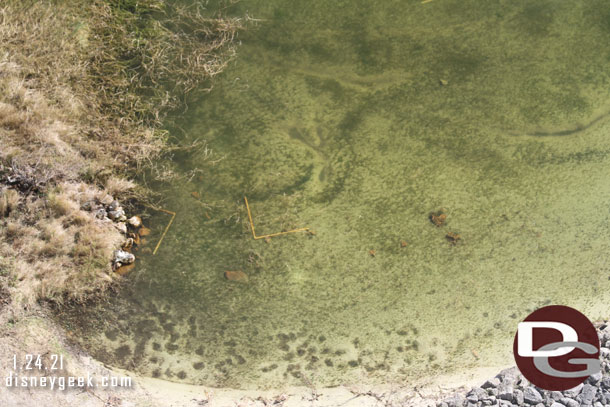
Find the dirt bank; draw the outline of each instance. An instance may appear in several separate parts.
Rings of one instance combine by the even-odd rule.
[[[154,168],[154,159],[167,151],[167,133],[161,127],[164,114],[180,106],[186,91],[211,87],[211,79],[223,69],[234,54],[234,38],[242,26],[241,20],[226,18],[198,8],[179,8],[161,0],[138,0],[50,1],[26,2],[9,0],[0,4],[0,317],[3,369],[10,365],[14,355],[64,354],[72,360],[71,369],[87,370],[86,356],[65,347],[63,333],[48,318],[47,304],[82,302],[93,295],[101,295],[118,281],[116,250],[126,246],[126,213],[132,205],[151,198],[147,192],[131,180],[143,169],[167,177],[172,175]],[[100,399],[93,392],[63,392],[41,391],[45,405],[100,405]],[[34,390],[17,391],[2,385],[0,395],[3,405],[33,405],[37,397]],[[102,371],[100,365],[91,361],[92,370]]]

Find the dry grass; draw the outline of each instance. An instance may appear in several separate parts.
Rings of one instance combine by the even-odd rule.
[[[44,200],[31,195],[20,202],[17,210],[13,210],[3,219],[2,238],[0,242],[0,252],[5,259],[9,259],[12,279],[8,286],[13,298],[18,298],[21,306],[31,306],[39,298],[62,301],[68,293],[68,298],[82,300],[93,290],[100,289],[112,281],[110,274],[110,261],[113,251],[124,239],[112,222],[96,219],[93,213],[80,208],[87,201],[104,199],[106,192],[81,182],[65,182],[54,187]]]
[[[0,5],[0,284],[10,292],[14,308],[23,308],[41,299],[60,300],[81,300],[112,282],[111,255],[124,239],[111,222],[97,219],[94,214],[80,208],[87,201],[109,199],[108,195],[123,198],[137,196],[135,184],[124,176],[148,165],[164,148],[166,134],[159,128],[166,111],[178,106],[184,94],[219,73],[234,54],[233,40],[241,25],[240,20],[206,16],[197,8],[174,8],[159,0],[25,1],[9,0]]]
[[[19,203],[20,198],[18,192],[14,190],[5,187],[0,189],[0,218],[3,218],[7,216],[16,209]]]

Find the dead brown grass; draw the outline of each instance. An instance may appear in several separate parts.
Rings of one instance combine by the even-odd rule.
[[[90,293],[106,287],[115,277],[111,267],[111,255],[124,238],[113,224],[82,208],[85,202],[132,196],[136,185],[124,175],[147,166],[164,148],[166,135],[159,127],[166,111],[178,106],[185,93],[219,73],[234,54],[233,40],[241,25],[240,20],[206,16],[197,8],[176,9],[161,0],[25,1],[9,0],[0,4],[0,285],[9,292],[15,309],[30,306],[42,298],[56,301],[85,299]]]
[[[81,182],[64,182],[54,187],[44,200],[31,195],[20,202],[17,209],[12,211],[3,219],[2,238],[0,242],[0,253],[10,268],[10,284],[7,284],[13,298],[19,299],[19,306],[32,306],[36,300],[42,298],[60,301],[66,297],[78,300],[84,300],[88,294],[112,282],[110,264],[110,260],[114,250],[124,239],[113,223],[95,218],[94,214],[80,208],[86,202],[104,198],[106,192]]]

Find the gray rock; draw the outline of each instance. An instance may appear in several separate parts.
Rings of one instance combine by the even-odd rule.
[[[581,391],[584,385],[581,383],[573,388],[563,391],[564,396],[572,398],[575,398]]]
[[[111,220],[116,221],[125,221],[126,219],[125,213],[123,209],[119,207],[119,209],[112,211],[108,211],[108,216]]]
[[[513,405],[511,401],[507,400],[500,399],[498,405],[500,406],[513,407]]]
[[[466,401],[464,397],[458,394],[456,394],[444,400],[448,407],[462,407],[465,405]]]
[[[132,254],[128,252],[121,250],[116,250],[114,253],[114,261],[115,265],[125,265],[133,263],[135,260],[135,256]]]
[[[497,398],[494,396],[486,396],[488,397],[482,400],[482,404],[487,405],[496,405],[497,403]]]
[[[603,376],[601,372],[599,372],[592,375],[587,379],[587,383],[589,383],[593,385],[597,385],[602,379]]]
[[[610,348],[606,347],[601,347],[600,351],[600,355],[604,358],[608,358],[610,355]]]
[[[479,387],[474,387],[466,396],[467,400],[475,403],[481,400],[488,398],[488,396],[487,391]]]
[[[484,389],[495,388],[500,384],[500,380],[498,377],[494,377],[494,378],[488,380],[480,387]]]
[[[101,219],[102,219],[106,218],[107,214],[107,212],[102,208],[101,208],[97,210],[95,214],[96,218]]]
[[[524,388],[531,385],[530,384],[530,383],[524,376],[520,375],[519,376],[517,380],[518,386]]]
[[[577,401],[570,398],[565,397],[560,400],[560,403],[567,407],[579,407],[580,405]]]
[[[497,397],[500,399],[505,400],[509,400],[509,401],[513,399],[513,389],[514,391],[512,384],[505,384],[503,381],[498,387],[498,393]]]
[[[490,396],[498,396],[499,391],[498,390],[497,388],[489,388],[488,387],[487,392]]]
[[[502,383],[507,384],[513,385],[516,383],[519,376],[520,375],[518,370],[516,366],[511,368],[505,369],[500,372],[496,377],[496,378],[500,379]]]
[[[581,393],[577,396],[577,400],[582,404],[587,405],[591,405],[593,402],[597,389],[596,387],[592,385],[587,383],[582,388]]]
[[[530,404],[536,404],[541,403],[543,402],[543,398],[541,394],[533,387],[529,386],[524,389],[523,394],[524,401]]]
[[[564,405],[558,402],[553,402],[553,404],[551,404],[551,407],[565,407]]]
[[[523,391],[519,390],[520,389],[515,389],[513,392],[513,396],[512,400],[515,404],[519,405],[523,404],[524,400],[524,395]]]
[[[550,394],[550,398],[555,401],[557,401],[564,397],[562,393],[558,391],[552,391]]]
[[[603,403],[604,404],[610,404],[610,392],[603,390],[602,390],[600,395],[599,393],[599,401]]]

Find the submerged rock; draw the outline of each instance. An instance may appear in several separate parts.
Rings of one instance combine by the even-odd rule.
[[[227,280],[241,282],[247,282],[248,280],[248,275],[241,271],[226,271],[225,270],[224,275]]]
[[[431,213],[429,216],[430,221],[436,226],[439,227],[444,225],[446,221],[447,217],[447,215],[441,210],[434,213]]]
[[[126,241],[122,244],[122,248],[126,250],[131,249],[134,243],[134,239],[130,237],[125,240]]]
[[[147,236],[151,233],[151,229],[145,227],[141,227],[138,232],[141,237]]]
[[[131,271],[135,267],[135,263],[130,263],[132,264],[123,265],[117,268],[115,272],[119,274],[119,275],[123,275]]]
[[[129,218],[127,222],[129,225],[135,228],[138,228],[142,226],[142,221],[140,217],[138,216],[134,216],[130,218]]]
[[[460,234],[452,232],[448,232],[445,237],[450,243],[454,245],[456,244],[462,239]]]

